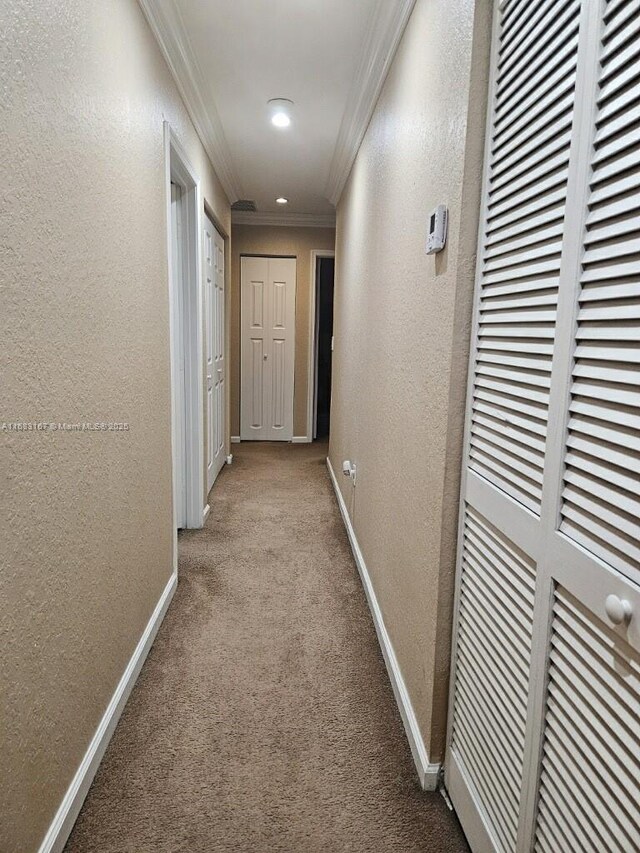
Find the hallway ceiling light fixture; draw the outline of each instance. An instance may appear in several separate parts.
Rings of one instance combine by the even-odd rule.
[[[268,100],[268,104],[271,115],[271,121],[273,125],[281,129],[287,128],[291,123],[291,110],[293,103],[291,100],[282,98]]]
[[[288,199],[284,197],[279,197],[275,199],[276,203],[283,205],[288,203]]]

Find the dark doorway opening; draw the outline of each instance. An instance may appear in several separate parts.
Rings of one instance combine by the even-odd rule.
[[[334,257],[318,257],[316,263],[316,398],[314,438],[326,438],[329,434],[330,424],[333,319],[334,289]]]

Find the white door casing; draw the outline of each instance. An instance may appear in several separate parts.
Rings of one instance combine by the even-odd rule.
[[[205,491],[204,386],[203,305],[202,250],[202,206],[199,180],[169,122],[163,124],[165,160],[167,245],[170,314],[169,318],[171,378],[171,435],[174,512],[176,529],[183,519],[178,519],[181,490],[186,493],[184,527],[201,528],[208,508],[202,506]],[[177,567],[177,535],[173,536],[174,563]],[[184,447],[184,460],[179,459],[182,443]],[[179,229],[173,226],[176,216],[179,220]],[[176,234],[180,238],[176,247]],[[179,189],[172,189],[172,183]]]
[[[224,432],[226,384],[225,343],[224,240],[205,213],[203,232],[203,265],[206,331],[207,457],[207,489],[210,490],[225,461],[225,449]]]
[[[181,188],[173,181],[170,186],[171,190],[171,260],[173,280],[175,285],[172,289],[172,327],[173,341],[172,376],[175,409],[173,421],[174,439],[173,467],[174,485],[175,519],[176,528],[183,529],[187,524],[186,469],[186,447],[185,366],[185,353],[183,339],[185,308],[184,307],[184,276],[183,241],[181,215]]]
[[[463,471],[446,771],[447,787],[473,850],[554,853],[567,850],[620,853],[640,849],[640,360],[640,113],[640,20],[634,0],[546,0],[535,5],[509,0],[496,4],[490,105]]]
[[[296,260],[292,258],[258,257],[241,257],[241,440],[272,440],[291,441],[293,434],[293,393],[294,389]]]

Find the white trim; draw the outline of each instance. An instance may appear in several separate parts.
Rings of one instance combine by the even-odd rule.
[[[202,233],[203,206],[199,178],[191,166],[184,149],[167,121],[163,125],[165,153],[166,209],[167,242],[169,259],[169,274],[170,306],[174,304],[173,294],[175,286],[171,261],[171,180],[182,186],[184,199],[183,218],[186,241],[186,269],[184,339],[187,343],[185,350],[185,382],[186,484],[187,501],[186,516],[187,527],[196,529],[202,526],[204,485],[203,362]],[[172,416],[172,454],[174,449],[175,410],[176,404],[172,370],[172,390],[171,394]],[[176,357],[173,325],[170,322],[170,346],[172,365]],[[174,563],[177,567],[177,537],[174,543]],[[175,529],[175,498],[174,494],[174,525]]]
[[[171,448],[172,500],[172,558],[174,574],[178,572],[178,528],[175,472],[178,464],[177,455],[176,427],[177,407],[175,384],[173,380],[175,355],[174,326],[176,322],[175,311],[173,272],[172,204],[171,181],[171,139],[169,125],[165,122],[163,126],[163,141],[165,161],[166,221],[167,256],[168,270],[167,277],[169,305],[170,370],[170,392],[171,426],[170,444]]]
[[[407,736],[422,789],[428,791],[436,791],[440,768],[440,763],[431,763],[419,727],[394,649],[385,625],[379,604],[343,498],[341,493],[329,457],[326,462],[357,567],[361,578],[390,680]]]
[[[307,388],[307,441],[312,441],[316,434],[315,419],[317,372],[316,345],[317,347],[316,306],[317,295],[316,288],[317,259],[323,257],[335,258],[335,250],[313,249],[311,253],[309,311],[309,330],[308,334],[309,342]]]
[[[231,443],[234,444],[238,444],[242,441],[241,440],[240,436],[234,435],[232,435],[230,439]]]
[[[173,572],[153,612],[121,678],[75,775],[39,848],[39,853],[61,853],[65,845],[116,726],[173,596],[177,585],[177,574]]]
[[[301,435],[303,436],[293,436],[291,440],[291,443],[297,444],[306,443],[310,443],[311,439],[307,436],[305,435]]]
[[[330,202],[337,205],[359,148],[373,113],[383,85],[416,0],[397,0],[393,3],[388,0],[378,0],[373,9],[358,67],[349,92],[330,168],[325,193]]]
[[[211,91],[211,87],[201,71],[187,33],[178,5],[172,0],[137,0],[165,59],[191,119],[226,194],[231,202],[243,197],[242,187],[235,170],[230,151]],[[207,93],[206,101],[202,93]]]
[[[335,214],[317,214],[295,213],[286,214],[263,212],[231,211],[231,223],[237,225],[275,226],[298,227],[323,227],[335,230],[336,224]]]
[[[459,818],[463,819],[463,831],[468,842],[473,844],[473,853],[494,853],[504,849],[502,843],[495,838],[495,832],[492,828],[490,819],[487,814],[483,804],[477,796],[473,782],[469,777],[467,770],[458,759],[456,753],[452,750],[447,758],[446,775],[447,787],[442,789],[447,791],[454,810]]]
[[[230,454],[226,456],[226,463],[227,465],[231,465],[233,461],[233,454]]]
[[[203,527],[209,515],[210,511],[210,506],[208,503],[203,510],[202,519],[202,521]]]

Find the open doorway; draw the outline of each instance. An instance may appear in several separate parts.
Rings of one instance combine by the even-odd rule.
[[[314,259],[315,263],[314,276],[314,303],[315,325],[314,343],[313,422],[313,439],[325,440],[329,437],[330,425],[331,385],[333,339],[334,277],[335,260],[333,253],[316,251]]]

